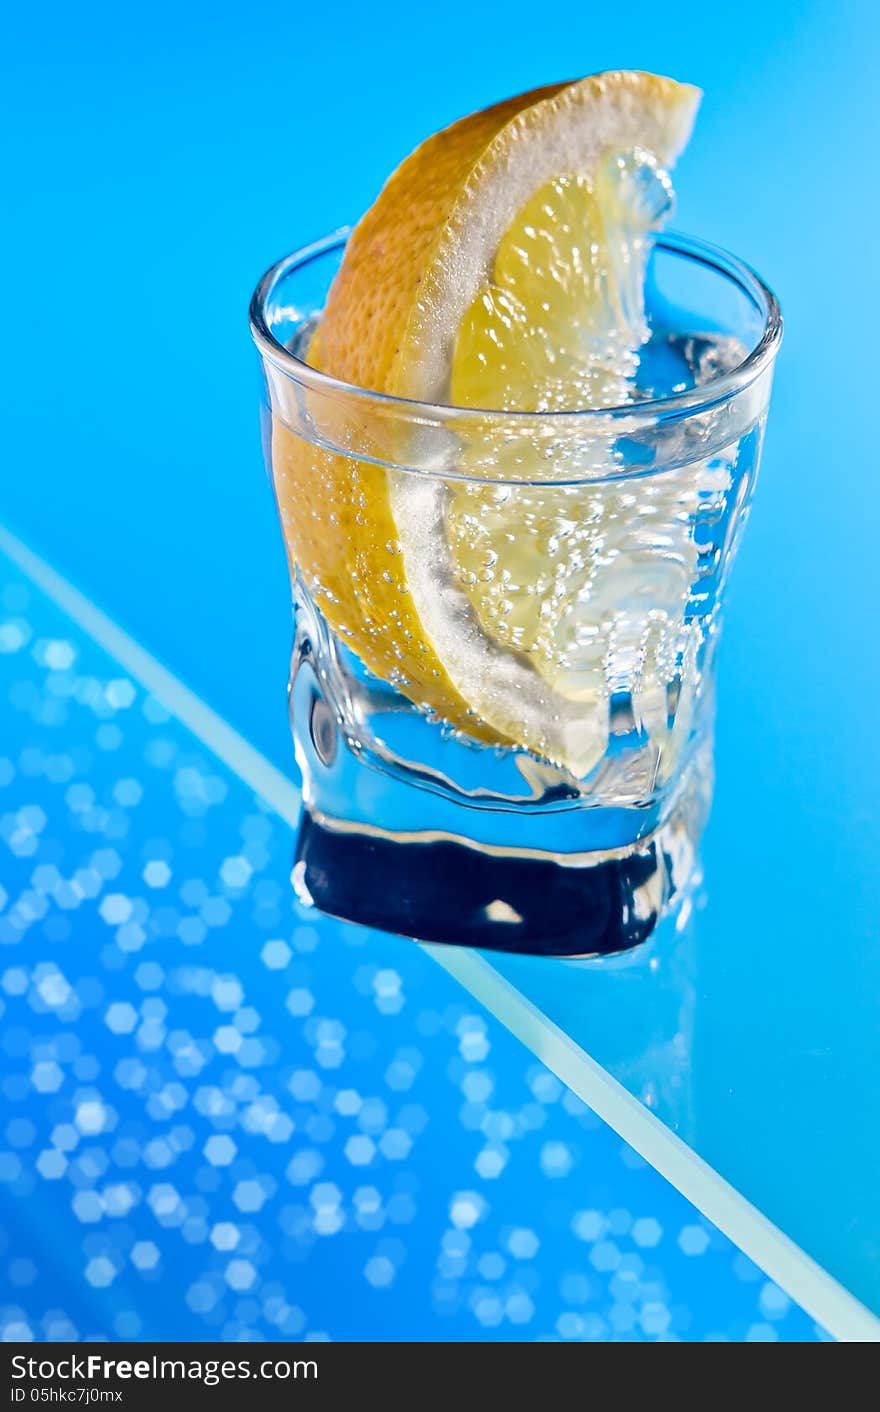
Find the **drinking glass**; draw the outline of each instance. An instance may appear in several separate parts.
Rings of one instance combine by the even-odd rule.
[[[662,235],[649,260],[645,293],[648,330],[630,400],[620,406],[551,413],[514,413],[413,402],[347,384],[307,364],[308,341],[346,247],[343,230],[294,253],[269,269],[252,296],[251,325],[264,372],[264,443],[291,571],[295,631],[288,699],[304,798],[292,878],[300,900],[347,919],[428,940],[567,956],[617,953],[644,941],[695,885],[699,840],[711,798],[715,666],[725,588],[754,490],[781,321],[777,300],[756,274],[732,256],[688,237]],[[501,575],[498,615],[487,630],[451,545],[470,525],[491,545],[527,542],[514,584],[490,552],[485,573]],[[456,682],[463,698],[502,702],[494,721],[444,711],[443,686],[427,666],[451,652],[460,653],[470,676]],[[524,642],[514,625],[527,622],[553,622],[551,638]],[[502,726],[519,715],[529,719],[526,745]]]

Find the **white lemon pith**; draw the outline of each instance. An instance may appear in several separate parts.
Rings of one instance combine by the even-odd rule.
[[[467,119],[429,140],[398,170],[354,234],[308,358],[337,377],[392,394],[475,408],[546,412],[600,407],[627,401],[638,348],[645,337],[642,291],[648,240],[671,204],[666,170],[687,140],[698,100],[697,90],[647,74],[605,74],[519,98]],[[458,470],[470,480],[433,478],[383,469],[309,447],[276,426],[273,457],[289,551],[331,622],[369,667],[395,682],[411,698],[471,736],[525,747],[583,777],[601,759],[607,743],[609,698],[623,686],[660,727],[690,565],[685,542],[658,555],[644,554],[642,511],[624,486],[519,485],[506,475],[504,447],[463,447]],[[681,485],[647,491],[648,515],[681,521]],[[553,480],[542,463],[533,478]]]

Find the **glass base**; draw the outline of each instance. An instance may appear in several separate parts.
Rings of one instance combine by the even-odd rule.
[[[400,757],[382,760],[368,744],[368,727],[374,720],[336,680],[337,652],[319,637],[314,613],[299,614],[290,688],[291,717],[297,760],[303,776],[303,811],[297,837],[293,884],[300,901],[344,920],[422,940],[513,952],[570,957],[605,956],[624,952],[647,940],[663,917],[679,905],[696,879],[698,843],[711,798],[712,772],[711,729],[695,743],[688,763],[665,789],[633,805],[580,798],[523,803],[477,789],[469,795],[442,780],[443,736],[424,721],[417,766]],[[498,761],[492,749],[477,746],[470,756],[490,780]]]
[[[490,851],[454,838],[401,836],[325,818],[304,809],[297,838],[293,883],[300,901],[348,921],[419,939],[517,953],[564,957],[606,956],[626,951],[646,941],[695,880],[694,851],[681,819],[673,820],[623,856],[556,856],[515,849]]]

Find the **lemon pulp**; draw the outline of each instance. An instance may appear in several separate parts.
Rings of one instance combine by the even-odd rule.
[[[593,178],[561,175],[534,193],[500,243],[490,277],[473,302],[458,332],[449,389],[454,405],[533,412],[572,411],[627,402],[638,361],[637,349],[645,338],[643,287],[649,235],[670,211],[674,199],[669,177],[644,149],[606,156]],[[464,481],[450,484],[445,519],[459,578],[484,629],[497,641],[532,656],[538,670],[573,697],[579,696],[577,663],[594,668],[600,628],[585,610],[598,563],[597,538],[608,508],[608,490],[488,485]],[[583,684],[590,695],[592,671]]]

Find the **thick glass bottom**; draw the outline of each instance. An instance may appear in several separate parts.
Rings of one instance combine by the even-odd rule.
[[[650,938],[662,918],[679,906],[696,879],[698,843],[711,798],[712,768],[711,716],[678,777],[663,790],[638,802],[544,797],[534,802],[520,802],[480,788],[469,795],[451,785],[441,787],[443,751],[449,751],[438,728],[423,722],[418,766],[398,756],[384,760],[366,746],[378,716],[338,684],[338,651],[313,613],[299,615],[289,696],[297,759],[302,772],[304,805],[297,836],[293,883],[300,901],[341,919],[422,940],[512,952],[571,957],[604,956],[626,951]],[[490,783],[500,767],[496,752],[476,746],[468,755]],[[400,697],[400,718],[413,718],[413,708]]]
[[[673,820],[623,856],[595,855],[552,856],[524,850],[487,849],[452,837],[389,834],[367,826],[331,820],[304,809],[298,833],[293,881],[300,900],[342,919],[423,940],[512,952],[564,957],[603,956],[626,951],[649,939],[661,918],[677,905],[695,876],[694,851],[681,820]]]

